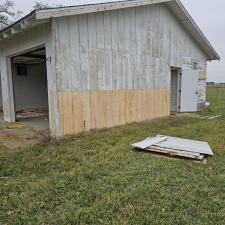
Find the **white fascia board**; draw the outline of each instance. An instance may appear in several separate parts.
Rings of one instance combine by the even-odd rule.
[[[106,11],[120,9],[148,5],[162,3],[169,2],[175,0],[133,0],[131,1],[124,1],[109,3],[104,3],[93,5],[86,5],[70,7],[65,7],[53,9],[40,10],[36,12],[36,19],[40,20],[41,19],[53,18],[58,17],[69,16],[83,14],[89,13]]]

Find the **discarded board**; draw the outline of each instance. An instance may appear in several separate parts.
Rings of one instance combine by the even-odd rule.
[[[171,156],[197,160],[202,161],[208,156],[213,156],[214,154],[212,150],[207,142],[196,141],[192,140],[178,138],[158,135],[158,136],[150,138],[148,138],[140,142],[133,144],[133,148],[153,153],[166,155]]]
[[[162,136],[156,136],[158,137],[148,138],[147,138],[144,140],[135,144],[133,144],[133,146],[134,148],[145,149],[150,146],[157,144],[166,140],[167,140],[167,138]]]

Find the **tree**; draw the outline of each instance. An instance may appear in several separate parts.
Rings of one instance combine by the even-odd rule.
[[[38,10],[43,9],[50,8],[49,4],[45,4],[41,2],[35,2],[35,3],[32,9],[34,10]]]
[[[11,0],[0,0],[0,29],[2,29],[6,26],[10,24],[14,21],[20,17],[21,17],[22,12],[18,10],[19,11],[15,11],[14,4],[15,3]]]
[[[35,10],[45,9],[50,8],[60,7],[63,5],[54,5],[56,4],[50,5],[45,3],[39,2],[35,2],[35,3],[32,9]]]
[[[3,28],[11,24],[15,21],[21,18],[23,14],[22,11],[18,10],[16,12],[15,8],[15,4],[13,0],[0,0],[0,30],[5,29]],[[32,9],[32,10],[36,10],[50,8],[63,6],[61,5],[54,5],[56,4],[51,5],[36,1],[34,5]]]

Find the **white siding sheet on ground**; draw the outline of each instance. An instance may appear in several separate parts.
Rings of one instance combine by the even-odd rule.
[[[157,146],[164,148],[174,149],[177,150],[181,150],[189,152],[193,152],[208,155],[214,155],[212,151],[212,150],[207,142],[196,141],[192,140],[177,138],[165,136],[165,138],[167,138],[168,139],[164,142],[157,143]]]
[[[148,138],[140,142],[136,143],[132,145],[135,148],[146,149],[148,147],[159,143],[167,140],[167,137],[166,137],[156,136],[158,137]]]

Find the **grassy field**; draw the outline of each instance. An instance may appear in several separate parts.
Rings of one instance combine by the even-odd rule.
[[[93,131],[83,136],[61,141],[55,145],[41,146],[0,153],[0,176],[11,177],[7,180],[0,182],[0,225],[68,225],[77,224],[82,225],[87,224],[140,225],[185,225],[225,225],[225,117],[212,120],[193,118],[170,117],[167,118],[100,131]],[[149,136],[161,134],[193,139],[208,141],[215,153],[214,157],[209,160],[207,165],[195,164],[185,161],[177,161],[159,158],[132,151],[130,144]],[[212,102],[212,107],[200,114],[205,115],[225,113],[225,90],[218,93],[215,89],[210,89],[208,93],[208,100]]]

